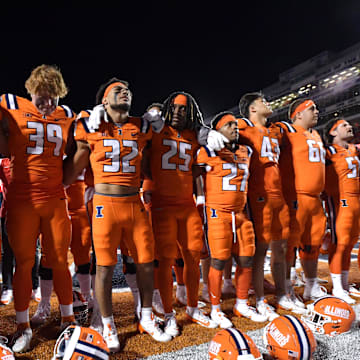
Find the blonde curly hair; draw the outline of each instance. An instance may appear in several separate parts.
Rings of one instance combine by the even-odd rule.
[[[30,95],[35,94],[46,94],[50,96],[55,98],[57,97],[61,98],[65,97],[68,91],[61,73],[57,67],[53,65],[46,65],[44,64],[37,67],[32,71],[30,76],[25,83],[25,87]]]

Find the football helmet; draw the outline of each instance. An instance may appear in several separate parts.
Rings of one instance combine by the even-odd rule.
[[[239,330],[234,328],[228,328],[220,331],[215,335],[210,343],[208,352],[210,360],[253,360],[258,360],[263,358],[260,352],[256,346],[253,340],[247,335],[243,333]]]
[[[15,358],[12,350],[6,346],[8,340],[6,337],[2,336],[0,336],[0,360],[15,360]]]
[[[307,360],[311,359],[316,347],[316,341],[312,332],[306,324],[295,316],[285,315],[273,319],[264,329],[264,342],[270,355],[275,358],[280,360],[285,359]]]
[[[52,360],[76,360],[80,359],[85,360],[92,360],[96,359],[107,360],[109,359],[109,350],[104,339],[98,332],[93,329],[85,327],[81,327],[76,325],[70,325],[63,331],[57,340],[54,349]]]
[[[309,313],[302,318],[314,333],[321,334],[325,334],[331,336],[337,335],[349,331],[355,318],[355,312],[349,304],[340,298],[333,296],[325,296],[308,305]]]
[[[88,303],[80,292],[76,290],[73,290],[73,310],[76,322],[80,325],[85,325],[88,319]]]

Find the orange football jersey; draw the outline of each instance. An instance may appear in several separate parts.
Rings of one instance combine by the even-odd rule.
[[[199,147],[195,132],[190,130],[185,130],[180,133],[172,127],[165,125],[161,132],[153,134],[151,150],[151,171],[153,183],[152,206],[155,207],[184,204],[194,204],[193,193],[193,184],[192,167],[195,155]]]
[[[279,166],[278,162],[280,150],[279,146],[281,142],[282,136],[281,130],[275,126],[265,127],[257,123],[254,123],[247,119],[238,119],[239,137],[239,143],[248,145],[252,148],[253,152],[250,164],[249,193],[279,197],[282,195],[281,188],[281,182]]]
[[[295,188],[296,193],[318,196],[323,191],[325,184],[325,159],[326,151],[320,136],[315,129],[305,130],[303,127],[285,122],[280,122],[276,124],[284,130],[284,136],[281,148],[281,152],[280,156],[282,165],[281,168],[282,172],[281,176],[284,184],[284,197],[288,199],[289,193],[294,191],[288,186],[293,184]]]
[[[205,166],[207,172],[205,178],[205,190],[206,206],[214,209],[226,211],[241,211],[245,206],[247,197],[247,193],[249,172],[249,166],[252,150],[250,147],[241,144],[235,153],[223,149],[219,152],[211,151],[205,146],[201,147],[198,152],[196,159],[196,165]]]
[[[358,151],[353,144],[349,144],[347,149],[338,145],[334,144],[327,148],[326,185],[326,192],[330,195],[342,198],[348,196],[359,196],[360,194],[359,172],[360,164],[358,156]]]
[[[9,135],[9,149],[11,156],[11,181],[9,189],[16,198],[23,199],[28,199],[37,202],[43,202],[50,198],[57,196],[64,196],[64,191],[62,183],[62,167],[63,157],[70,127],[75,119],[75,114],[66,106],[58,106],[50,116],[45,116],[40,113],[30,100],[9,94],[4,94],[1,98],[0,105],[4,116],[8,119]]]
[[[148,122],[136,117],[129,117],[128,121],[121,126],[103,121],[96,132],[90,132],[87,125],[88,117],[83,117],[87,112],[81,112],[77,119],[75,129],[75,140],[82,141],[86,141],[90,146],[91,151],[90,158],[90,162],[94,177],[94,185],[102,183],[136,187],[140,187],[141,162],[142,158],[142,151],[148,141],[151,140],[152,132]]]

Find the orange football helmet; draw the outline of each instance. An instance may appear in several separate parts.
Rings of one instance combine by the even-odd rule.
[[[109,350],[103,337],[96,331],[90,328],[77,326],[78,325],[69,325],[62,333],[57,340],[54,349],[52,360],[80,360],[78,359],[87,360],[109,360]]]
[[[247,335],[243,333],[239,330],[234,328],[230,328],[228,329],[224,329],[220,331],[215,335],[210,343],[208,352],[209,354],[210,360],[238,360],[258,360],[263,358],[260,352],[256,346],[253,340]]]
[[[349,331],[355,318],[355,313],[352,307],[348,303],[341,299],[334,296],[324,296],[308,306],[310,313],[302,317],[302,318],[315,334],[325,334],[332,336],[340,334]]]
[[[15,360],[15,358],[12,350],[6,346],[8,340],[6,337],[2,336],[0,336],[0,360]]]
[[[303,360],[307,360],[311,359],[316,347],[316,341],[312,332],[306,324],[295,316],[285,315],[276,318],[267,325],[264,330],[264,342],[270,355],[276,359],[285,360],[292,359]]]
[[[73,290],[73,310],[75,318],[75,319],[79,325],[83,325],[87,322],[88,318],[88,303],[80,292],[76,290]]]

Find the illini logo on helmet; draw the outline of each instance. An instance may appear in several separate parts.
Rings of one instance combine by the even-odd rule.
[[[215,355],[217,355],[219,352],[221,348],[221,344],[214,341],[211,341],[209,348],[209,352]]]
[[[289,334],[285,336],[286,335],[282,334],[280,330],[272,323],[269,328],[269,334],[278,344],[281,347],[285,346],[289,341],[290,340],[290,336]]]
[[[350,311],[346,309],[335,307],[337,306],[326,305],[324,311],[325,314],[327,315],[331,315],[339,317],[345,319],[349,319],[350,317]]]

